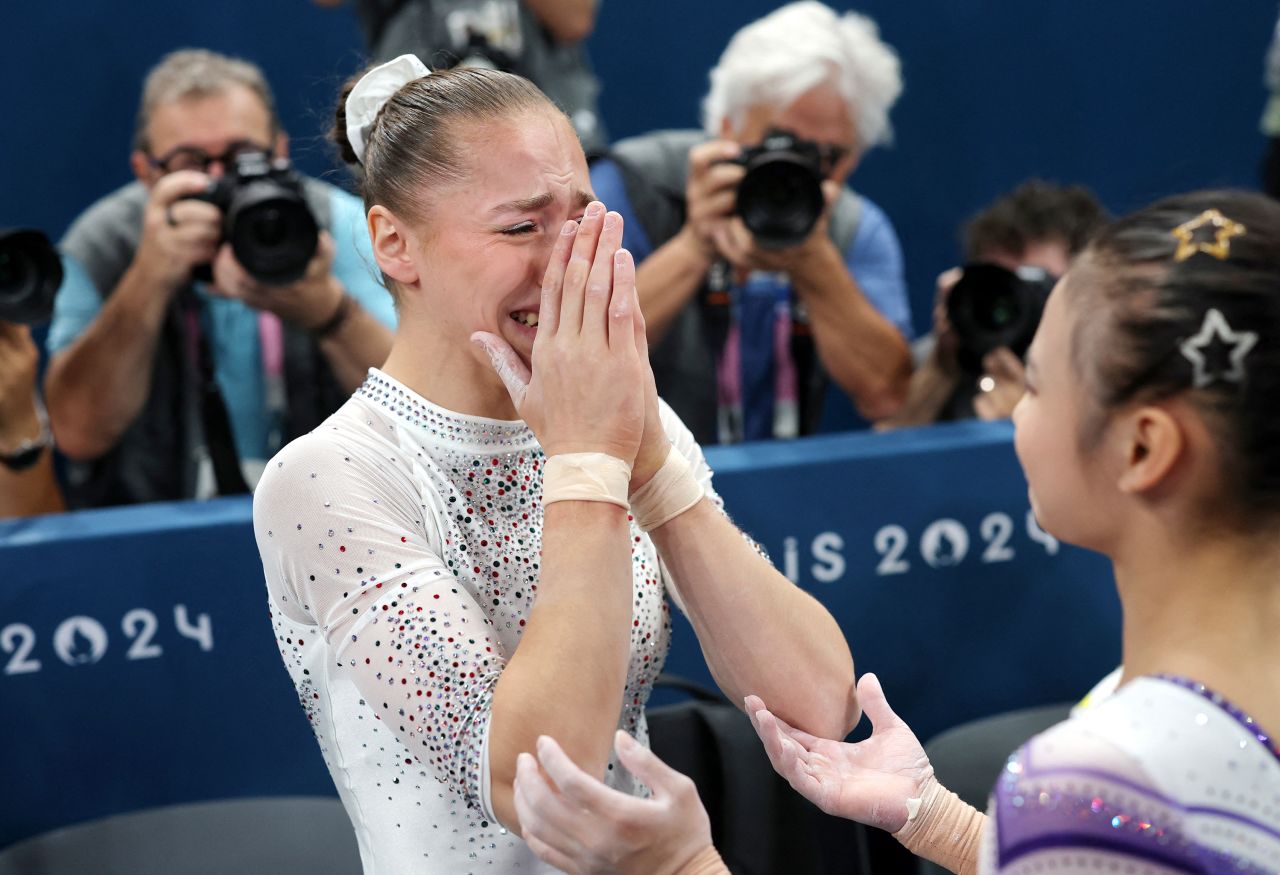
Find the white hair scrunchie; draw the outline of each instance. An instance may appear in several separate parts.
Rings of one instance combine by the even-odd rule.
[[[368,137],[378,113],[389,98],[406,84],[431,73],[418,57],[412,54],[403,54],[370,70],[359,80],[350,93],[345,104],[347,138],[358,160],[363,163]]]

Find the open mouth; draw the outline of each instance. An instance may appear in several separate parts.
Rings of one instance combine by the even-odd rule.
[[[537,312],[527,311],[518,311],[510,314],[510,318],[520,324],[532,328],[536,328],[539,322],[539,317]]]

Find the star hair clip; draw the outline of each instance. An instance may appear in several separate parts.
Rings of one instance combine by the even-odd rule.
[[[1233,332],[1220,310],[1211,307],[1206,313],[1199,333],[1179,343],[1180,352],[1191,362],[1194,369],[1193,384],[1197,389],[1206,387],[1219,380],[1238,384],[1244,382],[1246,375],[1244,359],[1258,342],[1258,333],[1250,331]]]
[[[1174,260],[1181,263],[1197,253],[1204,253],[1221,260],[1228,259],[1231,239],[1245,234],[1247,227],[1224,216],[1217,209],[1207,209],[1196,218],[1174,228],[1171,233],[1179,241],[1174,256]]]

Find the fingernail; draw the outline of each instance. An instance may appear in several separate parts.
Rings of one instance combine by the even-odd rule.
[[[577,222],[571,220],[566,222],[562,229],[562,236],[569,236],[575,233],[579,226]]]
[[[615,212],[606,213],[604,225],[605,229],[612,230],[617,228],[620,224],[622,220],[619,214]]]
[[[597,201],[589,204],[586,210],[585,215],[590,218],[596,218],[604,212],[604,205]]]
[[[614,258],[615,264],[619,266],[625,266],[630,254],[626,249],[620,249],[615,253]]]

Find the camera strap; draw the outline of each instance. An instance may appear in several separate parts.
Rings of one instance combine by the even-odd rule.
[[[184,292],[183,308],[189,349],[194,353],[198,381],[199,409],[205,445],[212,467],[218,495],[248,494],[250,490],[243,476],[226,404],[216,378],[214,363],[202,317],[203,309],[194,291],[189,286]]]

